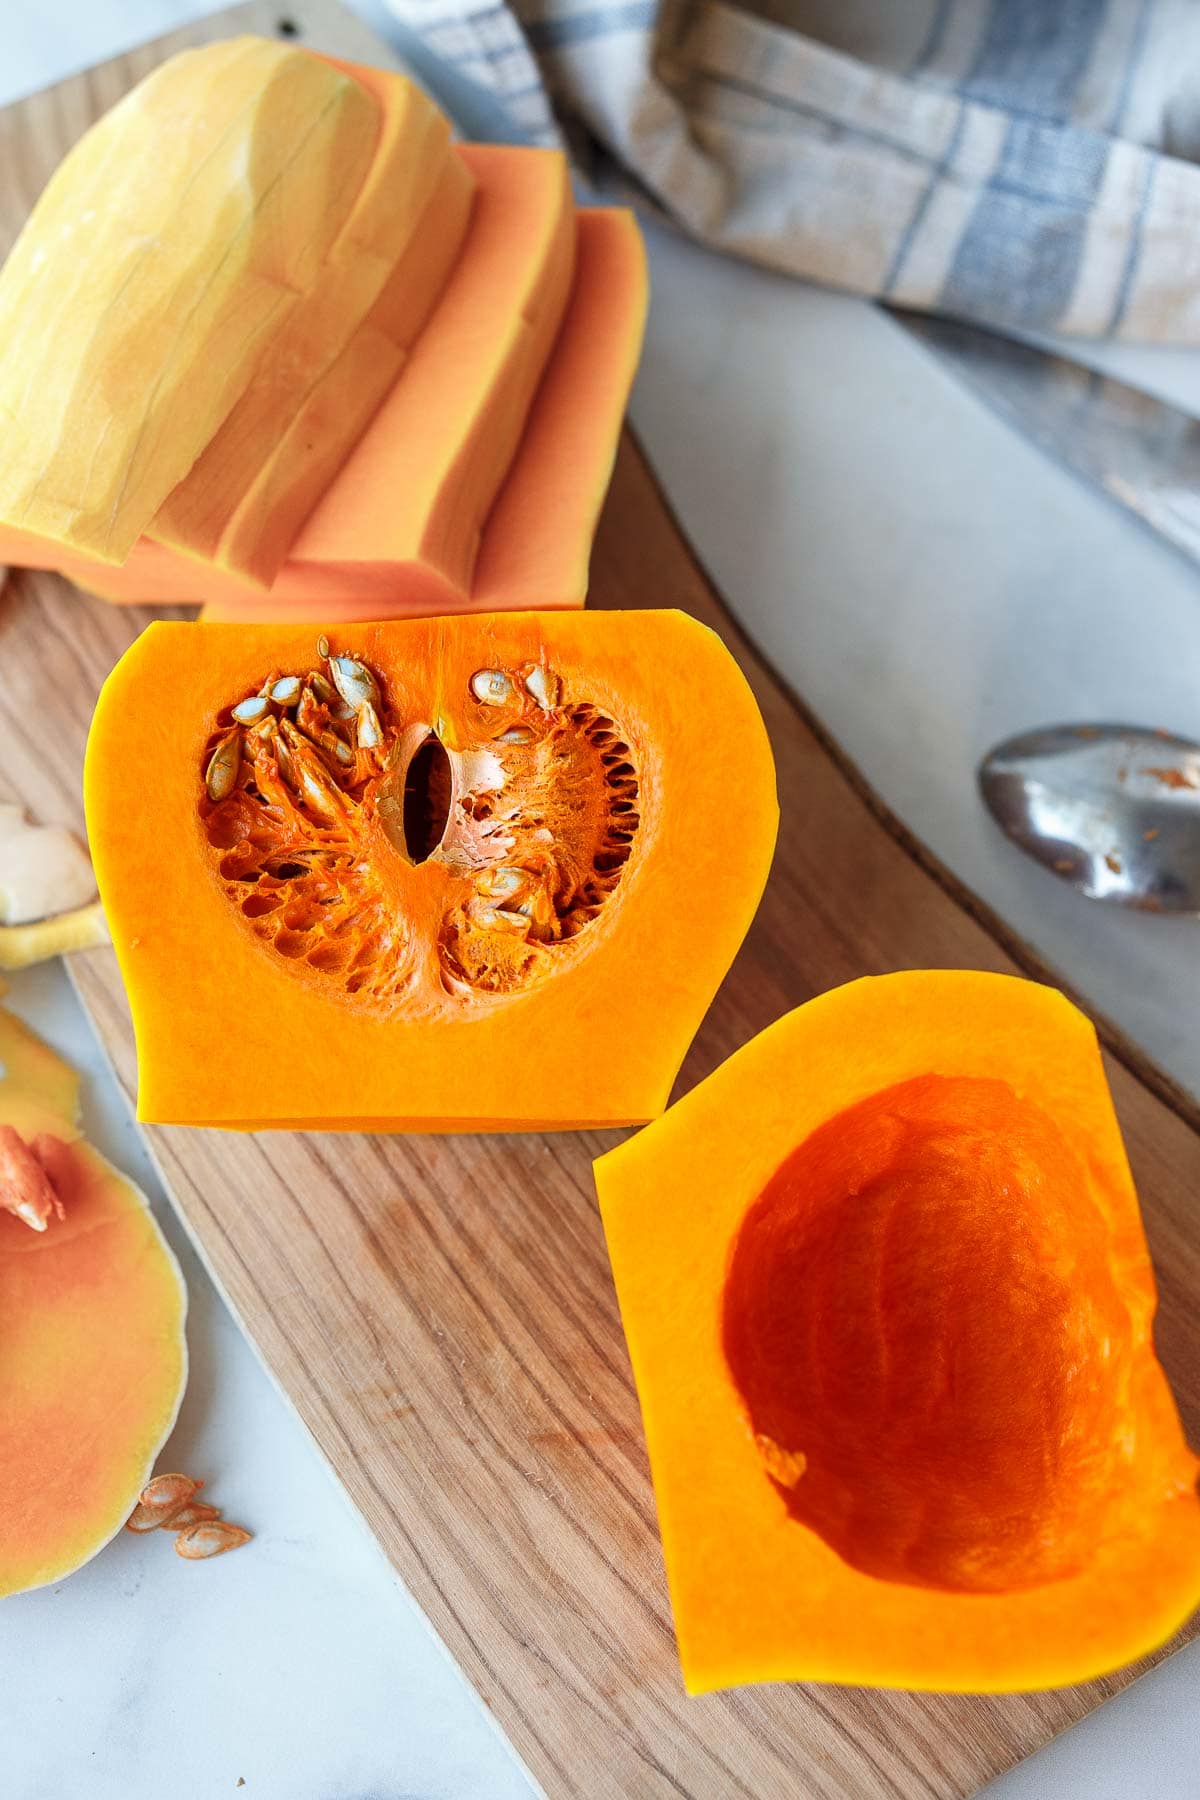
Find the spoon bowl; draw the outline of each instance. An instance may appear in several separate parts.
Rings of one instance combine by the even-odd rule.
[[[1025,852],[1089,898],[1159,913],[1200,913],[1200,744],[1172,734],[1129,725],[1107,723],[1058,725],[1017,734],[994,747],[981,762],[977,775],[984,802],[1008,837]]]

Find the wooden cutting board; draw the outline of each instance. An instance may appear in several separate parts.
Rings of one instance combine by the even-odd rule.
[[[966,1795],[1131,1681],[1141,1668],[1076,1689],[1012,1698],[937,1697],[795,1685],[687,1700],[681,1692],[642,1435],[592,1188],[590,1160],[619,1134],[400,1139],[151,1129],[147,1135],[172,1197],[225,1295],[404,1580],[534,1773],[551,1795],[842,1800]],[[1040,970],[891,820],[737,632],[678,533],[635,446],[624,445],[594,558],[593,603],[605,607],[682,606],[721,631],[755,684],[778,759],[783,822],[775,870],[757,921],[689,1056],[680,1092],[786,1009],[850,977],[918,965]],[[101,680],[150,615],[84,598],[55,577],[17,573],[0,600],[0,788],[44,819],[81,825],[80,778],[86,727]],[[1193,1442],[1200,1442],[1200,1132],[1190,1106],[1110,1031],[1110,1070],[1163,1292],[1157,1339]],[[366,28],[324,0],[298,0],[285,11],[259,3],[217,16],[0,112],[0,248],[6,248],[52,168],[89,121],[170,51],[237,30],[286,30],[343,55],[389,60]],[[132,1032],[114,958],[105,950],[74,960],[76,984],[131,1099],[137,1082]],[[133,769],[132,806],[153,769]],[[729,804],[737,804],[737,767],[729,768]]]

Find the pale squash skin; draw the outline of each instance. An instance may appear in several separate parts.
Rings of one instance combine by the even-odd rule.
[[[116,1535],[131,1512],[176,1419],[186,1381],[186,1292],[178,1265],[140,1191],[85,1142],[78,1131],[78,1076],[11,1015],[0,1008],[0,1124],[12,1126],[27,1142],[44,1133],[60,1141],[55,1176],[66,1214],[39,1233],[6,1211],[0,1211],[0,1597],[61,1580],[86,1563]]]
[[[815,999],[767,1029],[646,1130],[595,1163],[596,1183],[647,1436],[684,1679],[691,1693],[762,1680],[813,1680],[948,1692],[1010,1692],[1077,1683],[1132,1661],[1168,1639],[1200,1601],[1198,1472],[1150,1336],[1156,1293],[1132,1182],[1091,1024],[1057,992],[1007,975],[924,970],[863,980]]]
[[[638,772],[640,824],[618,882],[594,918],[509,989],[471,988],[470,968],[443,986],[436,961],[464,890],[454,867],[431,860],[415,867],[370,834],[365,862],[389,885],[384,915],[410,936],[413,974],[378,1002],[307,960],[303,945],[266,949],[256,920],[239,910],[205,830],[202,777],[218,716],[273,672],[312,668],[316,643],[311,628],[152,624],[105,683],[93,722],[84,774],[90,845],[129,999],[138,1043],[140,1118],[231,1127],[408,1130],[524,1130],[639,1121],[661,1111],[682,1058],[751,921],[773,854],[778,815],[770,745],[748,684],[717,636],[681,613],[505,614],[330,628],[336,649],[371,666],[400,721],[425,721],[457,755],[483,745],[481,769],[492,767],[486,744],[504,726],[470,696],[475,672],[539,667],[563,684],[562,708],[589,704],[614,723]],[[130,808],[126,772],[153,705],[156,777]],[[696,933],[693,907],[678,904],[685,888],[703,894],[705,931]],[[737,805],[729,805],[730,760],[737,760]],[[581,795],[589,803],[601,793],[588,776]]]

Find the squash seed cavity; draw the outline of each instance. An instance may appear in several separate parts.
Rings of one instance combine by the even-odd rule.
[[[320,639],[317,668],[302,673],[272,669],[252,694],[235,695],[214,722],[202,760],[198,801],[215,873],[243,925],[282,965],[339,993],[348,1003],[380,1009],[454,1009],[516,997],[575,957],[624,876],[642,822],[637,762],[626,731],[544,664],[476,670],[465,684],[452,743],[443,741],[428,722],[402,717],[378,671]]]

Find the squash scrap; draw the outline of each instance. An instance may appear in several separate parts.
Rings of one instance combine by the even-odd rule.
[[[0,970],[13,971],[59,956],[107,944],[111,941],[102,904],[98,901],[33,923],[0,927]]]
[[[126,602],[209,604],[238,618],[330,620],[582,603],[590,539],[609,473],[646,310],[644,258],[630,215],[598,211],[581,232],[562,154],[518,145],[451,145],[448,122],[407,78],[248,36],[181,54],[153,73],[98,122],[58,168],[0,275],[0,407],[9,423],[0,460],[0,555],[17,564],[54,567],[94,592]]]
[[[84,778],[90,831],[138,1038],[141,1117],[258,1128],[317,1122],[339,1129],[514,1129],[636,1119],[660,1110],[687,1045],[751,918],[770,862],[777,820],[771,753],[750,691],[719,639],[682,614],[520,614],[365,625],[315,640],[305,628],[154,624],[106,682],[92,726]],[[135,816],[121,780],[150,693],[174,697],[158,714],[159,772]],[[701,939],[678,894],[702,888],[707,926]],[[238,1057],[214,1054],[238,1015]],[[737,755],[737,805],[728,804],[728,755]],[[590,1055],[571,1054],[582,1027]]]
[[[644,243],[632,213],[622,209],[593,209],[578,213],[575,278],[566,317],[540,384],[517,453],[485,526],[471,592],[471,605],[479,611],[583,605],[587,594],[591,546],[614,464],[625,408],[639,359],[648,301],[648,281]]]
[[[59,827],[35,826],[27,821],[21,807],[7,804],[0,805],[0,970],[14,970],[59,955],[109,942],[107,928],[100,902],[88,900],[95,892],[95,880],[87,854],[71,834]]]
[[[1198,1472],[1151,1338],[1156,1293],[1132,1183],[1091,1025],[1056,992],[1006,976],[934,970],[861,981],[812,1001],[765,1031],[645,1132],[596,1162],[597,1186],[648,1439],[684,1677],[691,1692],[762,1679],[825,1680],[949,1691],[1009,1691],[1081,1682],[1134,1659],[1168,1638],[1200,1601]]]
[[[24,924],[81,907],[95,896],[96,884],[89,858],[77,839],[62,827],[30,824],[20,805],[0,803],[0,925]]]
[[[11,1125],[0,1124],[0,1209],[9,1212],[35,1231],[44,1232],[51,1217],[65,1217],[62,1201],[53,1185],[46,1165],[53,1155],[53,1147],[60,1141],[43,1134],[29,1145]]]
[[[341,480],[324,495],[296,539],[292,558],[344,570],[344,579],[362,580],[359,566],[387,565],[393,582],[401,570],[420,567],[451,591],[470,589],[482,526],[518,444],[533,396],[563,318],[574,268],[576,219],[565,159],[559,152],[466,144],[459,150],[478,187],[465,249],[404,372],[347,460]]]
[[[120,1530],[176,1417],[186,1374],[185,1293],[179,1269],[141,1193],[79,1137],[77,1075],[11,1015],[0,1008],[0,1360],[0,1597],[61,1579],[90,1559]]]

